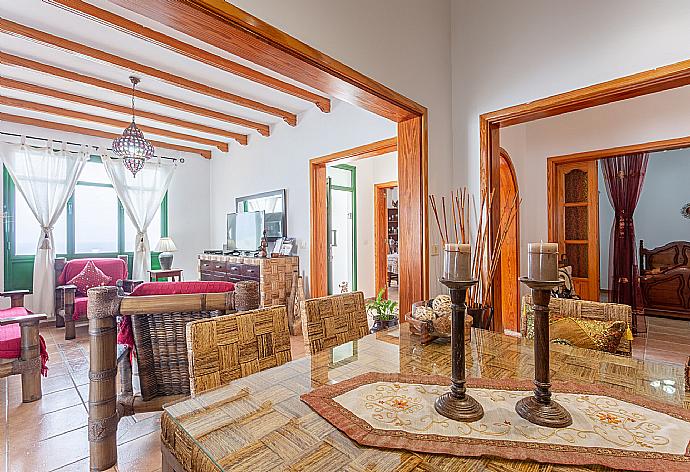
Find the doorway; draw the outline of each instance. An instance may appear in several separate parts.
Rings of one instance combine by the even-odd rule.
[[[398,198],[398,181],[374,184],[374,235],[375,257],[375,278],[376,294],[384,289],[384,298],[399,301],[399,264],[398,243],[399,239]]]
[[[328,267],[328,286],[330,295],[357,290],[357,238],[356,215],[357,198],[356,185],[356,168],[345,163],[327,167],[327,187]]]
[[[520,267],[519,206],[517,212],[508,230],[501,253],[500,264],[501,308],[500,312],[504,330],[519,331],[519,310],[520,302],[519,273]],[[519,193],[516,173],[511,158],[505,150],[500,149],[500,178],[501,192],[499,196],[500,202],[500,208],[507,208]]]

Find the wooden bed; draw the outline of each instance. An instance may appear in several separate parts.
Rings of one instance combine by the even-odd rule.
[[[690,242],[684,241],[674,241],[653,249],[646,249],[641,239],[640,244],[640,280],[645,309],[645,314],[690,319]]]

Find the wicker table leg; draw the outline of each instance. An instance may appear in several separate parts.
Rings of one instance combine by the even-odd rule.
[[[90,364],[89,377],[90,381],[88,434],[90,445],[90,471],[105,471],[117,463],[116,433],[119,418],[116,407],[116,383],[117,363],[116,316],[119,311],[120,298],[115,287],[97,287],[88,290],[88,302],[87,309],[89,321],[90,351]]]
[[[21,341],[21,359],[25,362],[38,360],[36,369],[35,367],[21,373],[22,393],[22,401],[26,403],[40,399],[42,397],[41,380],[39,325],[39,320],[28,323],[20,323]]]

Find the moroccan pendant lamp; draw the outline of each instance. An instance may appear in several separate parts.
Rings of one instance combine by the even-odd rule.
[[[113,140],[112,146],[113,150],[123,161],[124,166],[135,176],[144,166],[145,161],[153,157],[155,150],[153,146],[144,136],[142,132],[135,124],[135,109],[134,102],[136,85],[140,82],[140,78],[133,76],[129,76],[132,86],[132,122],[123,132],[121,136]]]

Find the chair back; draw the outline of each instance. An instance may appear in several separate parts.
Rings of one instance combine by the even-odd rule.
[[[144,401],[163,396],[190,394],[189,364],[187,358],[186,325],[194,321],[219,316],[234,311],[232,284],[213,282],[188,282],[195,285],[196,292],[190,292],[191,284],[181,287],[177,284],[169,283],[170,294],[147,295],[153,291],[165,290],[161,285],[153,283],[142,284],[129,296],[123,299],[120,309],[121,314],[130,315],[131,328],[134,348],[136,353],[139,373],[141,395]]]
[[[630,306],[621,304],[597,302],[575,299],[551,298],[549,305],[549,316],[550,320],[569,317],[574,318],[582,318],[603,321],[624,321],[629,330],[632,325],[632,310]],[[618,355],[632,356],[632,342],[624,335],[617,350]],[[523,307],[521,319],[521,332],[523,336],[527,334],[527,323],[525,306],[533,304],[531,296],[525,296],[523,299]]]
[[[369,330],[363,292],[351,292],[307,300],[302,303],[302,326],[305,345],[308,351],[313,354],[325,349],[337,346],[341,344],[361,338],[369,334]]]
[[[291,360],[291,352],[287,313],[285,306],[273,306],[267,308],[259,309],[236,314],[191,322],[186,327],[190,385],[192,395],[225,385],[235,380],[263,370],[281,365]]]
[[[106,275],[112,278],[111,282],[113,286],[119,280],[127,279],[128,273],[128,255],[123,255],[116,258],[95,258],[75,259],[67,261],[63,258],[56,258],[55,265],[55,269],[57,274],[56,281],[56,286],[64,285],[81,272],[88,261],[92,261],[96,267],[102,271]]]

